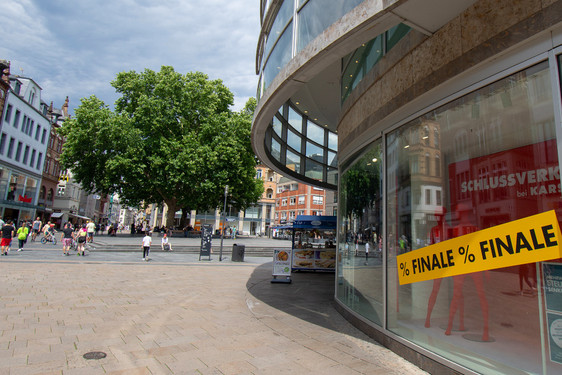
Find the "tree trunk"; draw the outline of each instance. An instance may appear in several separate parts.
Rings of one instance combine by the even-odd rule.
[[[168,209],[166,217],[166,227],[172,229],[170,228],[174,228],[175,224],[175,213],[177,210],[177,203],[176,199],[171,199],[165,201],[166,204]]]
[[[181,208],[182,212],[182,213],[180,221],[180,226],[182,230],[187,226],[187,216],[190,212],[190,210],[188,208],[184,207]]]

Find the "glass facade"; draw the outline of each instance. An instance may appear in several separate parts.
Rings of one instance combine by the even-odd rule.
[[[403,24],[399,24],[368,42],[364,44],[352,53],[344,58],[342,62],[344,67],[341,78],[341,91],[342,103],[348,96],[354,90],[364,77],[380,60],[385,54],[389,51],[410,31],[410,27]]]
[[[562,374],[562,348],[558,339],[562,320],[562,308],[560,288],[546,288],[562,278],[561,259],[546,262],[536,262],[401,285],[398,279],[407,271],[398,266],[397,257],[448,240],[555,209],[559,222],[562,217],[561,191],[555,115],[561,104],[553,101],[553,90],[559,90],[558,83],[551,84],[554,68],[544,61],[507,76],[430,111],[386,133],[340,168],[338,258],[336,297],[340,302],[381,329],[473,371],[488,374]],[[366,246],[370,251],[366,260]]]
[[[278,164],[286,169],[318,182],[324,183],[325,187],[335,190],[337,185],[337,135],[326,128],[317,124],[299,111],[291,102],[285,104],[272,120],[266,136],[266,149]]]

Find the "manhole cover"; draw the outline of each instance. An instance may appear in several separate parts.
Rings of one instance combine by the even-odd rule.
[[[92,352],[84,353],[83,358],[88,359],[102,359],[106,357],[107,355],[106,353],[97,351]]]

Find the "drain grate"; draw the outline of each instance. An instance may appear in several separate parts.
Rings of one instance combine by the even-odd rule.
[[[99,351],[94,351],[92,352],[84,353],[83,358],[88,359],[102,359],[106,357],[107,355],[106,353]]]

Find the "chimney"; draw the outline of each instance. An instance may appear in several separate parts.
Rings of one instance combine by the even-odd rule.
[[[67,95],[64,103],[62,107],[62,113],[64,118],[68,118],[68,111],[69,99]]]

